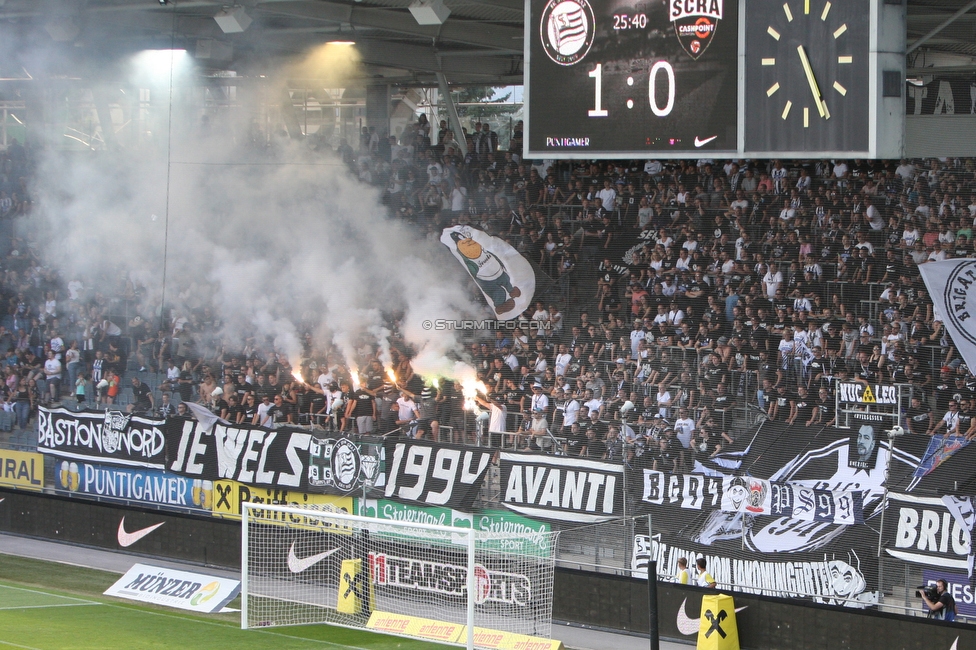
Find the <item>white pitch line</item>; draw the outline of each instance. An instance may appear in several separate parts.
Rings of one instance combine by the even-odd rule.
[[[32,609],[42,609],[60,607],[89,606],[97,606],[103,604],[96,602],[83,602],[81,603],[66,603],[60,604],[38,605],[13,606],[7,607],[0,607],[0,611]]]
[[[0,584],[0,589],[8,589],[43,595],[50,597],[54,597],[69,600],[80,601],[78,602],[89,604],[100,604],[95,601],[72,597],[62,595],[48,592]]]
[[[6,641],[0,639],[0,644],[7,646],[15,647],[17,648],[21,648],[25,650],[42,650],[31,646],[22,645]]]

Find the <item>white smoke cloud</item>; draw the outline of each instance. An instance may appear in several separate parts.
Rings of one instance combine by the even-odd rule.
[[[153,103],[153,138],[136,149],[105,153],[63,154],[52,147],[40,164],[36,189],[46,259],[67,277],[114,278],[127,271],[150,292],[144,305],[156,306],[163,297],[175,316],[185,316],[190,308],[212,301],[226,338],[236,344],[247,334],[274,341],[275,347],[294,361],[301,351],[300,320],[316,314],[315,334],[328,333],[350,364],[363,339],[377,347],[384,365],[390,365],[389,331],[382,315],[398,309],[404,312],[403,337],[418,353],[414,368],[422,374],[454,375],[459,343],[452,333],[425,331],[420,323],[427,318],[461,318],[478,312],[463,288],[464,276],[452,258],[415,234],[415,228],[388,217],[377,190],[352,178],[340,162],[285,139],[274,141],[274,153],[256,152],[245,144],[246,126],[211,120],[211,131],[200,130],[200,111],[174,107],[171,151],[164,135],[169,106]]]

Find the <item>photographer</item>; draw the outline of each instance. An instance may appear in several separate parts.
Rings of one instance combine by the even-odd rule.
[[[930,587],[924,588],[919,588],[916,593],[924,602],[929,609],[929,617],[936,619],[948,621],[954,621],[956,612],[955,602],[952,596],[947,590],[947,582],[943,579],[937,579],[934,590]]]

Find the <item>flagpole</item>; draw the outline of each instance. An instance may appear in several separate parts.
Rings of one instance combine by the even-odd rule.
[[[647,571],[648,585],[649,625],[649,644],[650,650],[659,650],[660,646],[659,634],[658,617],[657,580],[657,558],[654,548],[653,541],[652,516],[649,512],[647,516],[648,526],[648,545],[650,550],[650,554]]]
[[[877,556],[880,560],[882,552],[885,513],[887,505],[889,490],[890,472],[891,464],[895,447],[895,441],[896,435],[893,428],[887,432],[889,443],[889,449],[885,472],[883,500],[881,506],[881,515],[879,531],[879,536]],[[879,586],[881,583],[881,578],[883,574],[882,564],[879,560]]]

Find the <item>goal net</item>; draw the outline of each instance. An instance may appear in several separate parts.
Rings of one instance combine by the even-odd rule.
[[[374,612],[414,617],[452,624],[540,637],[550,638],[556,533],[497,532],[361,517],[339,511],[258,504],[242,504],[242,628],[326,623],[363,629]],[[456,641],[465,645],[467,639],[460,637]],[[527,539],[541,534],[545,539]]]

